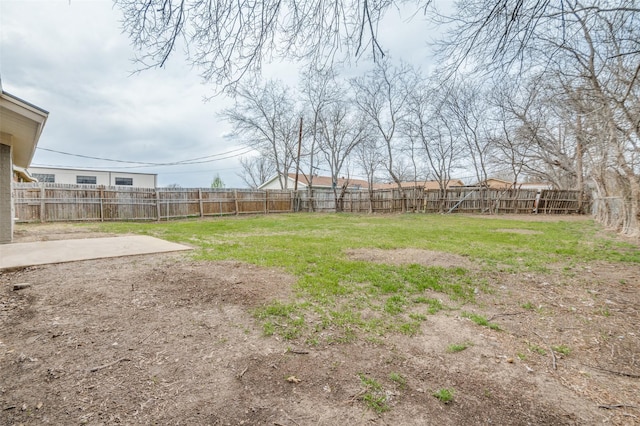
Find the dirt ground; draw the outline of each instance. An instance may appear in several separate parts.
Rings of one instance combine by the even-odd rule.
[[[363,338],[341,344],[313,345],[263,336],[260,324],[253,316],[254,309],[268,302],[294,297],[295,278],[282,272],[236,262],[195,262],[184,253],[137,256],[34,267],[0,274],[0,423],[8,425],[72,424],[251,425],[489,425],[640,424],[640,265],[598,263],[555,265],[553,274],[486,272],[490,293],[479,291],[476,304],[427,316],[417,336],[387,335],[374,342]],[[443,253],[409,250],[400,251],[358,250],[345,254],[358,259],[396,264],[403,262],[458,266],[462,260]],[[62,225],[20,226],[16,235],[18,241],[105,236]],[[382,386],[373,394],[386,398],[389,410],[380,414],[369,407],[361,375],[374,379]],[[494,330],[478,325],[460,315],[462,310],[480,313],[502,329]],[[454,389],[454,399],[446,405],[432,395],[436,389]],[[469,348],[453,353],[446,349],[462,342]],[[28,288],[13,290],[18,284],[30,284]],[[466,258],[463,267],[475,267]]]

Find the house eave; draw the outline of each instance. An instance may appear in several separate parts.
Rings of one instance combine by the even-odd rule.
[[[12,148],[12,160],[13,164],[19,167],[25,168],[29,167],[49,113],[43,109],[19,98],[3,90],[0,94],[0,143],[11,146]]]

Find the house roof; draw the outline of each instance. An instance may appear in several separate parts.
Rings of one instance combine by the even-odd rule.
[[[339,178],[337,181],[337,187],[341,187],[346,184],[350,187],[360,186],[361,187],[368,187],[368,182],[364,180],[349,178]],[[312,179],[312,185],[315,187],[327,187],[332,188],[333,182],[331,177],[327,176],[321,176],[315,175]],[[298,178],[298,182],[306,186],[309,186],[309,181],[308,176],[300,174]],[[288,175],[291,180],[295,182],[295,174],[291,173]]]
[[[504,180],[495,178],[489,178],[484,181],[471,186],[477,187],[484,186],[489,188],[496,189],[506,189],[514,187],[514,182]],[[516,182],[516,187],[523,189],[542,189],[551,188],[554,186],[548,182]]]
[[[36,147],[49,113],[44,110],[9,93],[2,90],[0,85],[0,140],[2,144],[12,146],[13,157],[13,163],[18,167],[28,168],[35,152]]]
[[[402,188],[424,187],[425,190],[432,190],[440,188],[438,181],[410,181],[406,182],[401,182]],[[375,189],[394,189],[399,186],[394,182],[390,183],[374,185]],[[454,187],[459,186],[464,186],[464,184],[461,180],[457,179],[452,179],[447,182],[446,188]]]
[[[337,182],[337,187],[341,187],[346,183],[349,188],[368,188],[368,181],[364,180],[349,178],[350,179],[343,178],[339,178]],[[328,176],[321,176],[315,175],[312,179],[312,184],[314,188],[332,188],[332,178]],[[298,187],[309,187],[309,180],[307,175],[300,173],[298,177]],[[295,183],[295,173],[288,173],[289,186],[293,190]],[[260,189],[277,180],[279,175],[275,175],[258,187]]]

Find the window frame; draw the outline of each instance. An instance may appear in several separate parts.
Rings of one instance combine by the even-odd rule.
[[[96,185],[97,183],[97,176],[81,175],[76,175],[76,184],[83,185]]]

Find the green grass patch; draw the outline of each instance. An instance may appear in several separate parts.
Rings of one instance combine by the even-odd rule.
[[[486,317],[478,314],[463,311],[461,313],[461,317],[469,319],[478,325],[490,328],[490,329],[498,331],[501,329],[497,324],[489,322]]]
[[[380,414],[389,410],[389,407],[387,403],[388,398],[381,384],[375,379],[360,373],[359,376],[361,383],[365,388],[361,398],[367,407]]]
[[[552,346],[552,350],[557,353],[567,356],[571,353],[571,349],[568,346],[564,345],[559,345],[557,346]]]
[[[255,316],[259,319],[263,320],[263,333],[266,337],[277,333],[288,340],[295,339],[301,336],[306,328],[304,316],[299,307],[293,304],[287,304],[277,301],[275,301],[270,304],[262,307],[255,311]]]
[[[442,402],[446,404],[450,403],[453,399],[454,395],[454,390],[452,389],[443,388],[433,392],[432,395]]]
[[[528,302],[521,304],[522,309],[533,310],[535,309],[535,307],[531,302]]]
[[[278,268],[297,277],[296,296],[290,303],[273,303],[255,311],[266,335],[276,334],[288,339],[304,338],[319,344],[323,341],[350,341],[364,331],[364,339],[391,333],[416,334],[425,316],[449,308],[432,295],[437,292],[457,304],[474,304],[474,288],[488,294],[492,291],[483,278],[483,273],[501,270],[544,273],[549,264],[573,265],[592,261],[627,262],[640,263],[640,253],[634,246],[601,236],[600,228],[591,221],[577,222],[544,222],[489,219],[459,215],[435,215],[409,214],[388,216],[345,214],[309,214],[305,213],[184,220],[169,222],[131,222],[91,224],[92,228],[105,232],[136,233],[194,246],[193,259],[205,261],[232,260],[261,266]],[[383,264],[351,259],[345,253],[353,249],[404,249],[422,249],[462,256],[477,265],[476,272],[454,265],[449,268],[409,265]],[[484,322],[480,316],[473,314],[472,320],[487,327],[498,327]],[[535,231],[535,236],[516,232],[498,232],[507,229]],[[330,329],[336,332],[321,334]]]
[[[453,353],[460,352],[474,345],[470,342],[468,341],[460,343],[456,344],[452,344],[447,347],[447,352]]]
[[[391,372],[389,376],[389,379],[395,383],[399,388],[404,389],[406,386],[407,381],[405,377],[400,374],[395,372]]]
[[[536,345],[529,345],[529,350],[540,355],[546,355],[546,350]]]

